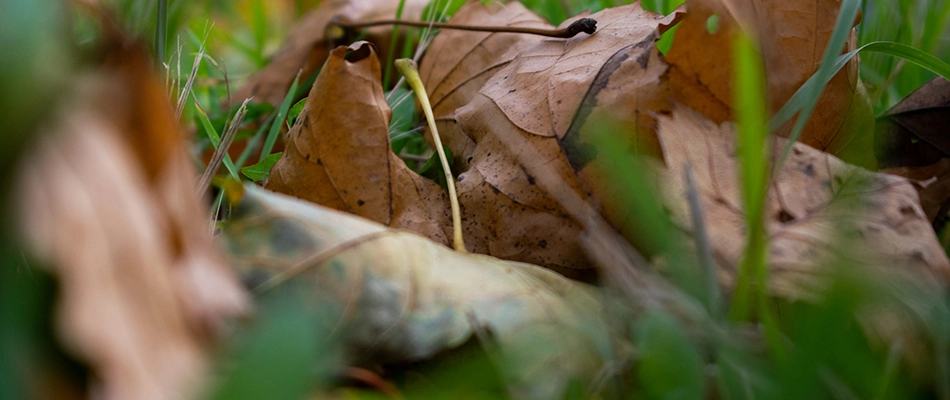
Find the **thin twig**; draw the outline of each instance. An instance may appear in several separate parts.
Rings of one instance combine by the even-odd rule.
[[[484,32],[529,34],[560,38],[571,38],[582,32],[592,34],[596,31],[596,20],[589,18],[582,18],[575,21],[570,25],[561,29],[532,28],[524,27],[497,26],[461,25],[446,23],[389,19],[361,22],[352,22],[342,16],[336,16],[331,20],[330,25],[338,26],[345,29],[357,29],[385,25],[400,25],[425,28],[451,29]]]

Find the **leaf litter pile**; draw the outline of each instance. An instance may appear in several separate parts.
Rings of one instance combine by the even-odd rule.
[[[391,26],[376,27],[361,35],[332,24],[334,20],[367,21],[391,17],[399,6],[405,19],[419,19],[423,1],[328,1],[305,16],[273,60],[236,91],[237,98],[280,104],[296,77],[318,73],[299,117],[282,137],[283,153],[260,184],[222,181],[229,210],[217,225],[208,213],[170,102],[150,70],[146,53],[113,31],[100,66],[82,75],[22,167],[16,192],[22,236],[34,256],[58,278],[55,330],[64,349],[91,372],[84,384],[53,393],[105,399],[226,397],[242,367],[218,360],[240,326],[271,323],[268,298],[291,298],[280,306],[302,308],[304,342],[319,343],[295,370],[313,395],[336,396],[358,387],[390,397],[438,396],[435,371],[473,348],[489,361],[474,374],[493,376],[500,386],[481,394],[522,399],[653,397],[673,398],[744,397],[736,388],[764,396],[780,396],[782,387],[762,382],[767,373],[782,385],[803,368],[820,393],[844,390],[857,397],[888,396],[905,387],[950,397],[945,288],[950,279],[950,263],[934,231],[947,216],[948,143],[931,127],[946,124],[950,86],[939,78],[875,121],[855,56],[829,81],[797,143],[789,143],[792,122],[778,128],[760,150],[770,164],[758,231],[750,223],[737,125],[735,37],[745,33],[756,40],[766,73],[764,107],[772,116],[818,68],[841,2],[693,0],[666,16],[643,10],[639,2],[574,17],[555,27],[517,2],[465,3],[448,24],[541,29],[565,28],[583,17],[596,20],[596,32],[560,38],[496,31],[441,30],[419,59],[419,71],[441,140],[451,157],[451,176],[440,184],[414,171],[392,149],[389,128],[392,117],[381,78],[390,49]],[[751,318],[724,316],[751,256],[750,232],[761,232],[765,273],[755,284],[763,294]],[[862,381],[835,363],[853,351],[901,371],[890,386]],[[810,326],[866,343],[856,351],[794,331],[776,332],[775,323]],[[661,54],[655,43],[676,25],[676,37],[667,54]],[[449,184],[456,189],[461,220],[453,221]],[[454,223],[459,223],[465,251],[453,251]],[[840,53],[855,49],[854,29]],[[882,296],[854,293],[851,282]],[[275,341],[296,337],[293,328]]]

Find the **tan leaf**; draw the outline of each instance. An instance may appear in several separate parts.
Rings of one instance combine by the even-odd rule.
[[[801,0],[691,0],[687,2],[689,8],[666,59],[671,66],[670,83],[676,100],[702,113],[717,123],[732,120],[733,95],[731,90],[733,73],[732,60],[734,56],[733,42],[736,34],[743,29],[757,39],[763,52],[767,77],[770,110],[775,113],[818,68],[840,7],[840,0],[805,1]],[[829,82],[800,140],[812,147],[838,155],[848,154],[856,156],[868,167],[874,167],[873,159],[867,160],[872,153],[870,135],[852,128],[867,126],[865,121],[874,117],[864,105],[867,96],[859,91],[858,58],[854,59]],[[853,29],[842,53],[856,48],[856,36]],[[718,16],[718,31],[708,32],[707,22],[712,15]],[[788,136],[791,125],[778,134]]]
[[[77,88],[22,167],[18,189],[21,230],[30,249],[52,267],[61,288],[56,314],[59,337],[66,347],[93,369],[92,399],[171,399],[196,397],[205,382],[209,345],[227,319],[246,312],[247,297],[211,243],[211,221],[195,191],[195,175],[163,88],[150,73],[150,63],[143,49],[116,46],[110,50],[105,68],[78,78]]]
[[[806,297],[814,293],[822,270],[849,243],[860,249],[850,255],[863,266],[886,266],[927,282],[946,282],[950,275],[950,265],[919,205],[916,190],[904,178],[871,172],[849,165],[830,155],[797,143],[782,170],[775,176],[767,197],[765,221],[770,240],[771,287],[774,294],[791,299]],[[684,170],[688,164],[693,164],[713,254],[721,267],[721,282],[728,286],[734,281],[735,271],[745,245],[745,219],[738,178],[733,126],[730,122],[718,125],[693,110],[677,105],[671,117],[661,116],[659,133],[668,170],[660,171],[674,220],[682,228],[691,229],[689,208],[684,195],[686,189]],[[776,139],[775,148],[784,147],[784,139]]]
[[[480,334],[497,350],[500,368],[512,398],[543,399],[562,398],[572,380],[586,388],[595,383],[597,372],[628,355],[627,338],[612,328],[608,321],[628,321],[626,311],[610,306],[609,315],[605,296],[595,289],[530,264],[502,261],[485,255],[460,253],[411,233],[398,231],[349,215],[247,185],[243,198],[219,237],[231,251],[232,263],[248,276],[255,276],[261,282],[258,291],[280,290],[282,284],[293,282],[312,286],[314,302],[338,310],[341,347],[351,362],[367,359],[385,363],[423,360],[458,346]]]
[[[648,45],[655,41],[658,29],[672,24],[678,13],[665,17],[644,10],[636,3],[629,6],[614,7],[589,16],[597,20],[598,30],[592,35],[579,35],[569,39],[547,39],[528,50],[521,53],[507,66],[487,81],[481,92],[492,100],[516,126],[530,133],[541,136],[563,137],[572,123],[583,98],[580,94],[585,94],[606,61],[620,50],[632,45]],[[563,22],[561,28],[584,16],[580,15]]]
[[[388,133],[391,112],[384,97],[380,81],[380,66],[374,47],[366,41],[334,49],[315,83],[299,120],[288,134],[286,148],[281,158],[274,167],[266,188],[288,194],[342,211],[346,211],[395,228],[409,229],[440,243],[449,243],[451,228],[448,201],[445,192],[435,183],[414,173],[391,150]]]
[[[466,157],[469,168],[459,175],[459,190],[467,220],[480,219],[479,224],[466,232],[466,236],[506,237],[517,231],[536,232],[548,235],[526,240],[492,240],[488,253],[503,258],[541,264],[565,272],[571,268],[590,268],[580,241],[570,239],[580,237],[582,228],[572,217],[564,202],[565,197],[586,199],[591,191],[597,192],[584,172],[580,182],[575,175],[575,169],[583,169],[591,157],[586,135],[589,118],[615,118],[628,122],[632,139],[649,141],[653,135],[649,113],[663,111],[665,88],[660,77],[667,71],[653,45],[658,36],[657,29],[676,20],[678,13],[664,18],[644,11],[637,4],[605,10],[592,16],[601,28],[597,33],[568,39],[547,39],[520,54],[488,80],[478,96],[455,113],[458,128],[476,145]],[[493,217],[499,204],[515,204],[503,208],[512,211],[497,219]],[[546,247],[556,240],[557,247]],[[491,190],[480,188],[490,184]],[[554,186],[542,183],[558,182]]]
[[[443,30],[433,41],[419,65],[420,76],[428,92],[440,134],[444,142],[465,166],[468,152],[474,145],[467,136],[458,131],[453,117],[456,109],[470,102],[485,83],[498,69],[504,66],[519,53],[540,42],[542,37],[522,34]],[[456,12],[450,22],[461,25],[506,26],[545,28],[551,27],[541,18],[516,1],[505,4],[494,2],[486,4],[474,1],[466,4]]]
[[[342,16],[352,21],[364,21],[393,18],[400,3],[398,0],[326,0],[317,8],[307,13],[292,29],[285,43],[267,66],[256,73],[231,97],[238,102],[253,96],[256,102],[265,102],[276,106],[282,102],[299,71],[303,80],[311,76],[324,64],[331,49],[341,43],[332,43],[326,34],[328,23],[336,16]],[[365,39],[374,43],[383,53],[388,55],[392,26],[370,28]],[[428,4],[428,0],[405,0],[402,18],[407,19],[419,19],[424,7]]]

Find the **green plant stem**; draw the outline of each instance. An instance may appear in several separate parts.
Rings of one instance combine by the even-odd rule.
[[[394,61],[396,45],[398,40],[399,32],[399,23],[393,25],[389,48],[390,50],[387,55],[382,84],[384,89],[390,87],[388,86],[392,71],[393,61]],[[395,18],[397,21],[401,19],[406,0],[400,0],[396,11]]]
[[[410,59],[403,58],[395,61],[395,65],[398,71],[404,75],[409,85],[414,91],[422,106],[427,119],[436,149],[443,167],[452,210],[454,238],[453,243],[455,250],[462,253],[466,253],[461,227],[460,207],[458,201],[454,178],[452,175],[450,165],[443,149],[443,145],[439,135],[427,93],[419,76],[416,64]]]

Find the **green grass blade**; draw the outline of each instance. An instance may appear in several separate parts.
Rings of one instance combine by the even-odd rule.
[[[390,40],[389,51],[387,55],[382,83],[383,89],[388,88],[388,84],[391,76],[393,63],[395,58],[396,49],[399,33],[399,25],[395,23],[392,27],[392,32]],[[401,19],[403,12],[406,0],[400,0],[397,7],[395,18],[397,20]]]
[[[706,228],[698,189],[695,184],[695,179],[692,164],[687,164],[686,169],[687,195],[689,204],[693,229],[693,234],[701,275],[704,282],[705,296],[702,300],[705,304],[709,315],[718,320],[721,316],[721,307],[722,297],[716,275],[716,264],[713,258],[712,251]]]
[[[805,96],[805,101],[789,137],[790,144],[798,140],[817,103],[826,84],[836,74],[834,61],[844,45],[858,10],[860,0],[844,0],[839,11],[835,26],[824,53],[819,69],[815,74],[817,81],[825,83],[818,86],[810,88]],[[783,164],[791,148],[787,146],[780,159],[779,166]]]
[[[269,127],[275,116],[275,114],[271,114],[261,124],[258,129],[250,139],[249,139],[245,148],[242,152],[235,164],[240,167],[244,166],[254,150],[264,137],[264,133]]]
[[[198,114],[199,120],[206,131],[213,146],[216,150],[218,148],[220,141],[220,137],[218,133],[215,129],[209,118],[202,108],[196,104],[195,108]],[[232,161],[229,155],[225,155],[224,164],[233,178],[240,180],[238,170]]]
[[[798,112],[808,107],[809,103],[817,102],[817,97],[811,97],[813,93],[820,93],[834,75],[842,68],[857,54],[862,51],[883,53],[901,58],[927,69],[950,80],[950,65],[934,56],[909,46],[900,43],[885,41],[879,41],[870,43],[838,57],[831,66],[830,75],[820,76],[817,72],[807,80],[775,115],[770,122],[771,129],[776,129],[782,125]],[[786,145],[779,163],[779,167],[783,164],[793,145],[801,134],[800,129],[797,135],[793,134]],[[799,117],[800,122],[803,117]]]
[[[156,62],[161,65],[165,62],[168,19],[168,0],[158,0],[157,5],[156,27],[155,34],[155,40]]]
[[[747,244],[739,273],[729,317],[735,321],[747,321],[752,317],[753,309],[758,299],[765,295],[767,278],[766,260],[768,247],[768,239],[765,232],[763,219],[768,167],[766,142],[768,137],[766,122],[764,71],[761,60],[750,38],[742,33],[736,40],[736,66],[734,80],[737,85],[735,92],[737,108],[740,172],[745,208],[747,230]]]
[[[272,124],[263,148],[258,161],[262,161],[270,154],[277,139],[280,131],[297,90],[300,75],[299,72],[287,93],[282,103]]]

